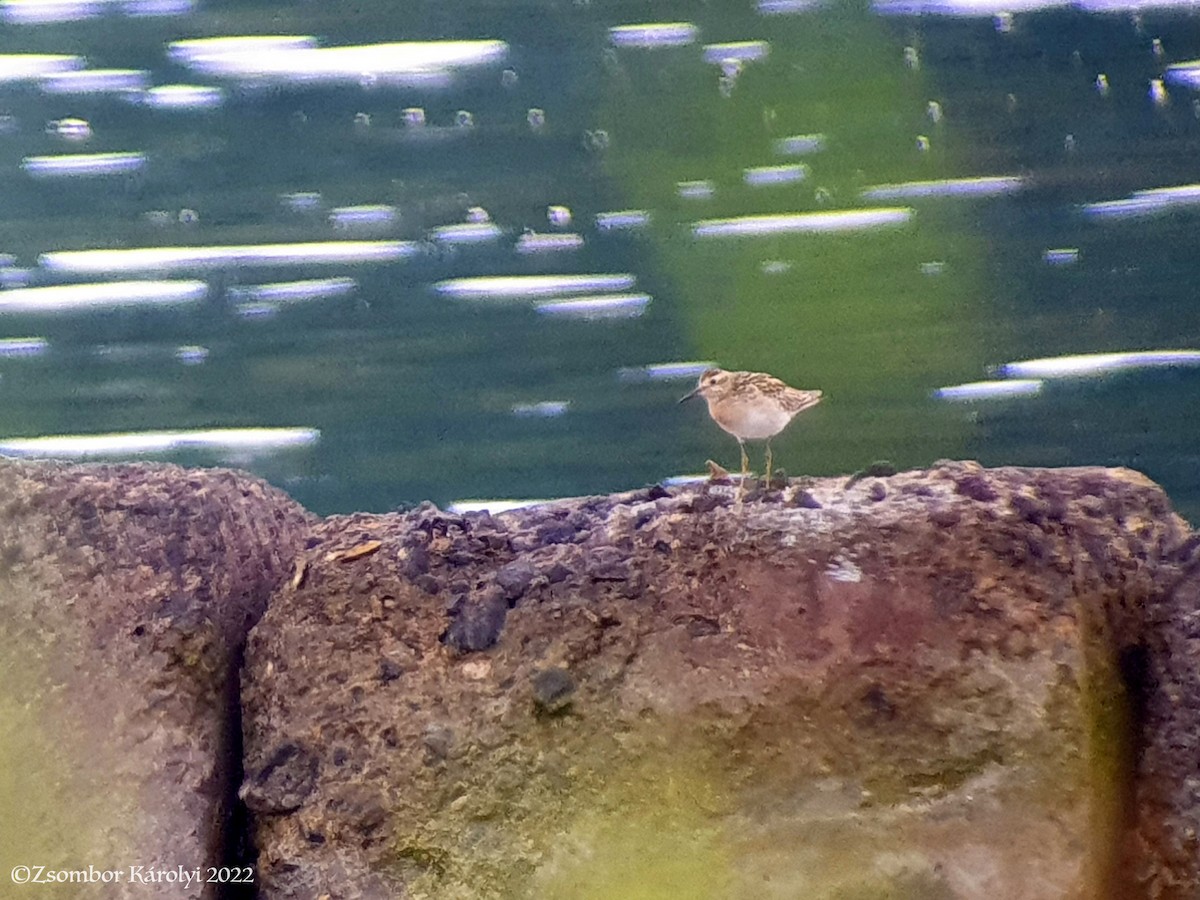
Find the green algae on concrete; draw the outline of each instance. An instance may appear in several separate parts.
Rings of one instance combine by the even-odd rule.
[[[81,723],[67,684],[57,680],[50,672],[69,667],[73,648],[62,632],[16,624],[30,595],[5,579],[0,589],[0,762],[0,873],[0,884],[11,885],[0,894],[14,896],[13,890],[28,890],[40,898],[76,898],[104,888],[104,882],[88,883],[92,870],[119,874],[127,882],[129,866],[138,862],[136,842],[125,840],[136,820],[137,798],[112,789],[106,780],[110,768],[103,749]],[[42,877],[55,879],[23,886],[12,877],[16,867],[44,868]]]

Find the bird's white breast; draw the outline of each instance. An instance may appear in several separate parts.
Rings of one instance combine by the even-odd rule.
[[[775,404],[731,403],[713,404],[710,400],[709,407],[710,415],[722,429],[736,437],[751,440],[769,438],[779,433],[792,419],[793,415]]]

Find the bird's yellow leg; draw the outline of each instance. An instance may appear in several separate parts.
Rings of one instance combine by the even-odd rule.
[[[770,490],[772,486],[773,470],[773,459],[771,447],[769,439],[766,442],[766,489]]]
[[[741,453],[741,479],[739,480],[738,497],[740,498],[744,492],[746,479],[749,473],[748,471],[749,463],[743,440],[739,439],[739,446]]]

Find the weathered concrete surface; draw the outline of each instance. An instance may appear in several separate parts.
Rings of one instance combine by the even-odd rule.
[[[232,797],[228,789],[238,770],[236,680],[245,633],[261,613],[270,592],[286,577],[313,520],[298,504],[256,479],[228,471],[190,471],[171,466],[80,466],[2,461],[0,465],[0,880],[3,896],[137,898],[214,896],[195,882],[136,883],[135,877],[198,870],[221,859]],[[8,883],[15,865],[44,866],[51,870],[120,871],[121,882],[15,886]]]
[[[247,774],[242,792],[254,816],[263,898],[591,898],[624,897],[1013,900],[1200,896],[1195,817],[1200,809],[1197,542],[1154,484],[1126,470],[983,470],[972,464],[944,464],[932,470],[858,482],[814,481],[735,506],[729,488],[699,487],[570,501],[496,517],[448,515],[427,507],[405,515],[336,517],[320,524],[300,576],[280,590],[250,637],[243,683]]]

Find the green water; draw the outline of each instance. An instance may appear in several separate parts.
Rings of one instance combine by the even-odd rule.
[[[775,441],[775,460],[791,474],[846,474],[879,459],[914,467],[945,457],[972,457],[993,465],[1132,465],[1164,484],[1186,516],[1200,513],[1196,444],[1200,370],[1178,366],[1045,381],[1039,394],[963,404],[934,398],[937,388],[989,378],[992,368],[1023,358],[1198,347],[1196,210],[1180,205],[1151,216],[1094,220],[1080,206],[1200,180],[1200,121],[1188,89],[1168,83],[1168,103],[1155,105],[1147,88],[1172,63],[1200,56],[1200,20],[1182,13],[1106,14],[1067,10],[1018,14],[1004,31],[990,17],[886,16],[852,3],[792,15],[760,16],[750,4],[655,4],[654,19],[694,23],[698,40],[675,48],[613,47],[609,27],[646,20],[644,5],[600,2],[201,5],[183,15],[3,27],[0,53],[81,53],[90,66],[146,69],[150,82],[220,85],[225,102],[210,110],[153,110],[116,96],[48,95],[34,82],[0,83],[0,247],[36,286],[67,277],[37,267],[38,255],[55,250],[369,239],[418,241],[420,252],[401,261],[100,276],[203,278],[208,299],[190,308],[0,315],[0,337],[43,336],[49,346],[35,358],[0,358],[0,438],[193,428],[304,427],[321,429],[316,445],[274,453],[224,455],[194,450],[164,457],[186,463],[232,462],[262,474],[320,513],[477,497],[540,497],[621,490],[700,470],[706,457],[736,465],[736,445],[694,405],[677,406],[690,381],[628,378],[639,367],[687,360],[768,371],[827,397]],[[509,44],[506,60],[458,74],[449,87],[305,84],[254,86],[199,74],[167,59],[168,41],[235,34],[314,34],[323,45],[442,39],[499,39]],[[433,285],[451,277],[541,273],[631,273],[652,300],[640,318],[572,322],[538,314],[529,298],[472,302],[441,297]],[[701,218],[818,211],[909,205],[907,225],[856,232],[701,240],[690,227]],[[133,175],[35,180],[21,165],[27,156],[111,151],[144,152],[146,167]],[[1022,176],[1024,187],[1007,195],[870,201],[861,195],[870,185],[975,176]],[[269,282],[352,277],[351,294],[288,304],[267,318],[238,311],[239,288]],[[770,44],[722,91],[720,66],[702,60],[704,43],[749,40]],[[462,222],[479,206],[505,233],[488,245],[445,246],[430,230]],[[397,218],[370,231],[334,228],[332,208],[388,204]],[[513,250],[523,231],[579,233],[582,248],[524,257]],[[803,163],[803,181],[756,188],[743,183],[744,168]],[[646,209],[648,226],[619,234],[596,229],[597,212]],[[794,159],[773,151],[779,137],[822,133],[824,150]],[[94,135],[71,144],[45,127],[67,116],[87,119]],[[710,180],[711,199],[680,197],[677,182]],[[517,415],[526,405],[565,401],[561,416]],[[310,210],[288,208],[284,195],[319,191]],[[177,347],[207,348],[202,364],[180,364]],[[1048,265],[1044,252],[1074,247],[1074,264]],[[405,127],[402,109],[422,107],[426,128]],[[548,223],[547,207],[569,207],[570,225]],[[454,128],[457,111],[470,111],[474,127]],[[544,127],[530,127],[529,110],[544,110]]]

